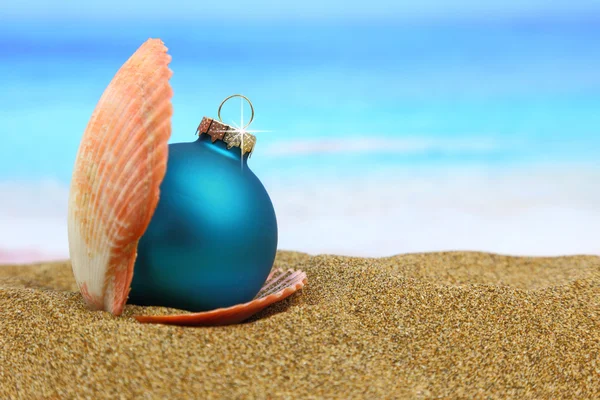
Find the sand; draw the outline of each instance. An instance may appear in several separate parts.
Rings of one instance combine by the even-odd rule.
[[[478,253],[442,253],[406,255],[381,259],[367,259],[280,252],[275,266],[302,268],[309,276],[309,286],[283,302],[269,308],[242,325],[212,328],[193,328],[140,324],[130,317],[134,314],[174,312],[166,309],[128,306],[122,318],[86,309],[75,286],[68,263],[0,267],[0,398],[351,398],[595,398],[600,398],[600,257],[520,258]]]

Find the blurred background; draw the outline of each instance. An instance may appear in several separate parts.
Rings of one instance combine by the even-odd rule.
[[[98,99],[120,66],[149,37],[161,38],[171,51],[174,95],[173,142],[193,141],[195,129],[203,116],[215,117],[221,100],[233,93],[243,93],[253,101],[257,115],[251,129],[262,130],[249,166],[260,177],[274,201],[280,228],[280,249],[365,256],[441,250],[480,250],[521,255],[600,254],[600,158],[600,2],[567,0],[479,1],[472,0],[407,2],[375,0],[363,2],[305,0],[301,2],[243,1],[198,2],[156,1],[2,1],[0,11],[0,262],[24,262],[68,257],[66,211],[69,183],[79,141]]]

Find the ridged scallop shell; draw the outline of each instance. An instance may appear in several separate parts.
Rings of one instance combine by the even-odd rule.
[[[273,303],[283,300],[304,287],[307,282],[307,275],[302,271],[289,270],[285,271],[278,269],[271,272],[265,283],[253,301],[225,308],[203,312],[172,315],[138,316],[134,316],[138,321],[144,323],[155,323],[175,325],[202,326],[228,325],[244,321]]]
[[[116,74],[99,100],[84,133],[77,156],[70,189],[68,219],[69,244],[73,273],[85,301],[93,309],[103,309],[117,315],[121,314],[128,297],[139,240],[147,228],[158,202],[160,184],[165,176],[171,125],[172,108],[171,104],[172,90],[168,81],[172,74],[168,67],[171,58],[161,40],[149,39],[129,58]]]

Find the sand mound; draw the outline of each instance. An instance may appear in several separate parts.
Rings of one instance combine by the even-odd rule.
[[[309,275],[309,285],[300,293],[268,309],[243,325],[213,328],[192,328],[139,324],[130,315],[173,312],[168,309],[127,306],[125,315],[117,318],[103,312],[88,312],[76,290],[68,263],[0,268],[0,398],[80,397],[169,398],[423,398],[432,397],[593,398],[600,395],[600,257],[518,258],[476,253],[447,253],[408,255],[382,259],[368,259],[327,256],[310,257],[302,254],[281,252],[275,266],[301,268]]]

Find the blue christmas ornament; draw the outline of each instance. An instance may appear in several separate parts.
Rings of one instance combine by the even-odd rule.
[[[246,131],[205,117],[198,128],[199,139],[194,142],[170,144],[166,174],[160,188],[160,199],[149,226],[140,240],[128,302],[140,305],[158,305],[193,311],[204,311],[248,302],[256,296],[271,271],[277,250],[277,224],[273,205],[265,188],[246,163],[257,139]]]

